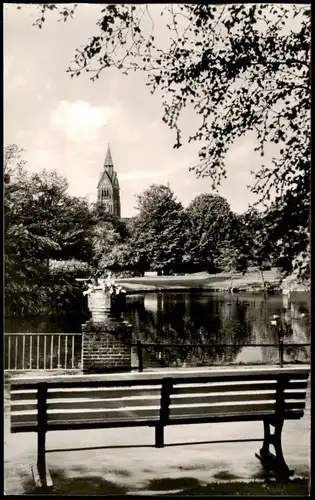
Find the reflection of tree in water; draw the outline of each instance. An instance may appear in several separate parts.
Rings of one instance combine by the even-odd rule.
[[[232,363],[243,343],[247,341],[249,333],[249,327],[246,321],[246,313],[247,305],[236,299],[227,301],[220,298],[187,293],[185,294],[164,294],[150,295],[150,300],[134,300],[129,312],[132,316],[136,332],[143,342],[161,344],[180,344],[180,347],[174,346],[160,348],[156,347],[146,348],[144,354],[144,361],[154,365],[167,366],[188,364],[193,365],[198,365],[224,363]],[[186,344],[213,344],[213,347],[190,347]],[[218,344],[228,344],[232,347],[219,347]]]
[[[27,317],[5,317],[5,332],[8,333],[81,333],[81,325],[89,319],[90,315],[87,310],[78,309],[70,313],[61,309],[57,310],[59,311],[53,310],[44,315],[31,316]]]
[[[133,324],[135,337],[140,338],[143,343],[166,344],[180,344],[180,348],[173,345],[164,348],[156,346],[143,350],[144,366],[181,366],[185,364],[193,366],[219,364],[226,364],[242,362],[279,363],[278,347],[266,347],[250,348],[252,356],[247,356],[245,344],[278,344],[278,334],[271,325],[272,314],[282,314],[283,309],[282,296],[270,296],[266,299],[259,295],[232,296],[228,294],[190,293],[167,293],[140,295],[128,298],[124,318]],[[188,347],[188,344],[213,344],[213,347]],[[220,347],[219,344],[227,344],[232,347]]]
[[[305,304],[300,304],[289,301],[284,301],[283,328],[285,336],[284,339],[284,362],[310,362],[310,347],[304,346],[298,346],[290,345],[286,346],[286,344],[303,344],[310,343],[310,317],[309,310]]]
[[[258,296],[256,300],[255,307],[251,311],[251,316],[250,320],[252,329],[251,342],[254,344],[262,344],[262,347],[257,347],[257,357],[262,364],[268,363],[277,364],[279,361],[279,352],[278,343],[279,341],[278,334],[272,327],[271,323],[273,315],[278,313],[280,305],[277,305],[279,301],[274,302],[273,297],[270,297]],[[265,344],[274,344],[276,347],[267,346],[263,346]]]

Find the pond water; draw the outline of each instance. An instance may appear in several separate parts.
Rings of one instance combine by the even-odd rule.
[[[309,295],[305,293],[294,293],[291,297],[281,294],[269,295],[266,299],[263,295],[246,293],[234,295],[221,293],[214,294],[202,291],[198,292],[145,294],[129,296],[126,305],[123,317],[133,325],[134,337],[145,343],[170,344],[166,346],[149,346],[143,349],[144,366],[191,366],[221,364],[266,364],[279,362],[279,333],[277,327],[271,325],[273,315],[278,315],[281,320],[284,336],[284,362],[309,362],[310,354],[310,347],[285,344],[310,344],[310,304]],[[275,344],[275,347],[267,346],[258,346],[254,344]],[[188,347],[187,344],[198,344],[198,347]]]
[[[156,344],[142,348],[144,367],[175,366],[208,366],[218,364],[267,364],[279,362],[279,331],[271,323],[273,315],[278,315],[281,319],[284,336],[284,362],[310,362],[310,347],[295,344],[310,344],[310,294],[298,292],[288,296],[281,294],[270,295],[265,299],[263,295],[246,293],[231,295],[227,293],[210,293],[205,291],[176,293],[170,292],[128,295],[122,317],[133,325],[133,343],[140,339],[143,344]],[[89,317],[87,311],[64,315],[61,310],[60,315],[49,315],[31,318],[5,318],[5,333],[36,332],[76,333],[81,331],[81,326]],[[137,349],[133,347],[133,366],[138,367]],[[273,348],[264,344],[274,344]]]

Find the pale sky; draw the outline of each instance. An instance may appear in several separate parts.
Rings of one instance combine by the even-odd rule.
[[[169,184],[178,199],[185,207],[198,194],[212,192],[210,178],[197,179],[196,174],[188,171],[188,167],[198,163],[197,145],[185,143],[181,149],[173,149],[175,135],[162,120],[162,108],[159,94],[151,95],[146,83],[146,75],[139,73],[126,76],[114,68],[102,73],[99,80],[92,82],[85,73],[73,80],[66,71],[74,57],[75,49],[86,43],[89,37],[97,33],[95,22],[100,12],[100,6],[91,4],[80,5],[74,19],[67,22],[57,22],[58,17],[50,12],[42,30],[31,25],[39,15],[35,5],[25,5],[18,11],[15,4],[6,4],[4,11],[4,95],[5,111],[4,144],[15,143],[26,150],[24,154],[28,170],[54,169],[68,178],[70,195],[86,197],[91,201],[96,201],[97,184],[102,171],[108,142],[120,183],[122,218],[135,215],[136,196],[152,184]],[[253,138],[249,136],[239,139],[230,150],[226,162],[228,177],[219,189],[219,194],[227,198],[232,210],[239,213],[244,212],[255,199],[246,187],[254,181],[249,172],[261,166],[261,156],[253,151],[254,145]],[[187,126],[194,122],[193,112],[186,112],[184,120]]]

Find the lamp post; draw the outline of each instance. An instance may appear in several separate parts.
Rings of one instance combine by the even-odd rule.
[[[279,360],[280,368],[284,367],[283,366],[284,343],[284,332],[282,323],[281,318],[279,315],[274,314],[270,324],[277,327],[278,338],[279,344]]]

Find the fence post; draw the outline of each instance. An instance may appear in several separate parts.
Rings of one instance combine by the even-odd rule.
[[[284,345],[283,340],[284,336],[283,327],[281,323],[280,325],[279,338],[279,358],[280,368],[284,367],[283,366],[283,357]]]
[[[284,347],[283,338],[280,338],[279,341],[279,356],[280,368],[284,367],[283,366],[283,355]]]
[[[141,340],[137,340],[137,348],[138,358],[139,366],[138,364],[139,372],[141,372],[143,371],[143,357]]]

